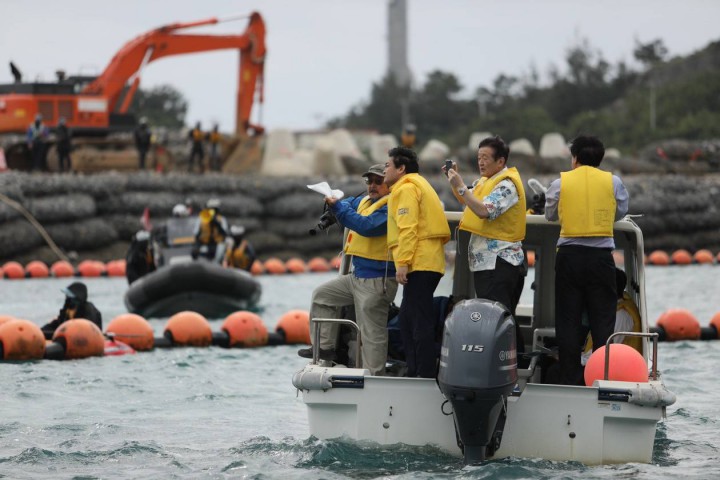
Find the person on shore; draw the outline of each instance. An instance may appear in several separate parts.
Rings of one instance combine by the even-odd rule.
[[[220,201],[215,198],[210,198],[206,204],[206,208],[200,211],[196,225],[194,234],[195,242],[192,254],[193,258],[195,259],[201,256],[216,263],[221,263],[225,256],[225,240],[228,234],[228,228],[227,221],[220,213]]]
[[[41,328],[46,339],[52,339],[54,333],[57,328],[65,322],[72,319],[85,319],[91,321],[102,331],[102,318],[101,314],[95,306],[87,300],[88,296],[87,286],[81,282],[74,282],[67,287],[61,290],[66,296],[65,302],[56,318]]]
[[[135,129],[134,134],[135,145],[138,152],[138,158],[139,162],[138,166],[140,170],[144,170],[146,163],[146,157],[151,145],[151,132],[145,117],[142,117],[137,128]]]
[[[413,124],[407,124],[403,129],[401,136],[401,142],[402,146],[410,149],[414,148],[416,141],[416,126]]]
[[[245,237],[245,227],[238,225],[232,225],[230,228],[230,235],[231,241],[226,254],[225,265],[231,268],[236,268],[250,271],[251,268],[256,258],[255,250]]]
[[[443,167],[457,200],[466,206],[459,225],[460,229],[471,233],[468,252],[470,270],[473,274],[474,285],[477,298],[482,298],[502,303],[514,317],[527,270],[522,245],[526,230],[526,198],[522,180],[516,168],[507,168],[509,148],[499,136],[484,138],[479,144],[477,156],[481,177],[468,189],[458,171],[456,162],[448,171]],[[524,342],[519,326],[516,321],[517,352],[524,352]]]
[[[404,286],[399,316],[407,366],[407,377],[435,378],[437,370],[435,350],[435,320],[433,316],[433,294],[445,270],[444,244],[450,239],[450,229],[444,214],[442,203],[432,186],[420,175],[417,157],[413,150],[403,147],[395,147],[388,152],[389,159],[385,166],[385,181],[391,191],[388,203],[388,244],[394,258],[397,282]]]
[[[204,146],[205,134],[201,128],[201,123],[197,121],[195,128],[192,129],[189,134],[189,138],[191,141],[191,149],[189,161],[188,171],[192,173],[194,171],[195,159],[198,159],[199,172],[202,173],[204,166],[204,155],[205,157]]]
[[[603,143],[597,137],[581,135],[573,140],[570,147],[571,157],[571,171],[561,173],[560,178],[553,181],[546,193],[545,217],[549,220],[559,220],[561,226],[555,265],[555,298],[556,338],[559,349],[559,368],[560,382],[569,385],[584,385],[581,355],[584,336],[582,321],[583,312],[587,313],[589,327],[595,349],[604,345],[614,329],[617,298],[615,268],[612,251],[615,247],[613,228],[614,221],[623,217],[628,212],[629,194],[619,177],[599,169],[605,151]]]
[[[367,188],[367,195],[347,198],[341,200],[331,197],[325,199],[340,225],[351,230],[345,245],[344,254],[352,256],[353,272],[337,277],[317,287],[313,292],[310,318],[339,318],[341,307],[354,306],[357,324],[360,330],[362,367],[368,369],[372,375],[384,375],[387,358],[388,346],[387,324],[389,308],[395,297],[398,287],[393,266],[388,254],[387,234],[388,228],[388,187],[384,182],[383,164],[372,165],[363,175]],[[324,360],[334,360],[339,328],[337,324],[320,324],[320,350],[320,358]],[[312,358],[312,348],[298,350],[300,357]]]
[[[210,145],[209,164],[210,171],[220,171],[221,167],[220,151],[220,147],[221,135],[219,132],[219,128],[216,123],[208,136],[208,140]]]
[[[37,114],[33,123],[30,124],[27,133],[27,143],[32,155],[32,171],[47,171],[47,162],[46,158],[47,152],[47,142],[49,134],[48,129],[43,122],[43,118],[41,114]]]
[[[72,164],[70,154],[72,149],[71,138],[71,133],[66,124],[66,121],[64,117],[60,117],[57,129],[56,130],[56,146],[59,164],[59,171],[62,172],[66,171],[70,172],[72,169]]]

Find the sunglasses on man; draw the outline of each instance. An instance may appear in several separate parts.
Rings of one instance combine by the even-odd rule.
[[[380,177],[375,177],[373,178],[369,177],[365,177],[364,180],[366,185],[374,184],[378,186],[383,184],[384,182],[384,178]]]

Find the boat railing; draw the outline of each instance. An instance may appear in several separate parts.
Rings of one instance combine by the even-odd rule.
[[[624,332],[616,332],[610,335],[606,343],[604,371],[604,380],[608,380],[609,374],[610,352],[610,347],[612,343],[612,339],[617,336],[633,336],[647,338],[652,338],[653,343],[652,360],[652,371],[651,376],[652,380],[658,380],[657,357],[657,352],[659,333]]]
[[[356,334],[355,357],[355,366],[362,366],[361,349],[361,335],[359,327],[356,322],[346,319],[322,318],[312,318],[311,320],[315,325],[312,346],[312,364],[317,364],[320,359],[319,355],[320,349],[320,325],[323,323],[333,323],[341,325],[347,325],[355,329]]]

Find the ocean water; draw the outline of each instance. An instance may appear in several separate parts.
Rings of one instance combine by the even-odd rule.
[[[536,459],[505,459],[471,467],[430,447],[380,446],[363,443],[318,440],[309,436],[305,407],[291,384],[291,376],[307,362],[296,355],[297,345],[254,349],[176,348],[120,357],[95,358],[75,361],[45,361],[0,364],[0,479],[98,479],[361,478],[575,479],[638,478],[720,478],[720,383],[716,378],[720,341],[660,343],[659,363],[666,385],[677,394],[678,402],[667,409],[667,419],[658,427],[652,463],[588,467],[574,462],[553,462]],[[687,308],[696,315],[704,327],[720,308],[720,266],[692,266],[647,268],[650,324],[667,308]],[[0,314],[10,314],[42,324],[54,316],[65,298],[59,289],[69,283],[67,279],[0,281]],[[260,278],[263,286],[262,317],[271,330],[285,311],[307,307],[312,289],[335,274],[307,274]],[[122,278],[87,279],[91,299],[103,313],[105,323],[124,310],[122,297],[127,285]],[[165,320],[150,321],[159,336]],[[214,331],[222,322],[213,321]]]

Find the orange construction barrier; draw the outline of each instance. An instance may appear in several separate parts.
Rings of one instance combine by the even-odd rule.
[[[75,274],[73,266],[69,262],[61,260],[56,262],[52,264],[50,270],[53,276],[58,278],[67,277],[71,277]]]
[[[113,277],[125,277],[126,273],[126,262],[123,258],[122,260],[113,260],[105,264],[105,269],[108,276]]]
[[[321,257],[314,257],[307,263],[308,269],[312,272],[326,272],[330,271],[330,266],[327,260]]]
[[[100,277],[106,272],[104,263],[98,261],[92,260],[83,260],[78,266],[78,270],[79,274],[83,277]]]
[[[239,311],[231,314],[226,318],[220,329],[228,334],[230,347],[252,347],[263,346],[268,343],[268,332],[267,328],[260,317],[254,313],[247,311]]]
[[[696,340],[700,338],[701,334],[701,328],[698,320],[692,313],[685,309],[670,309],[661,314],[657,321],[657,326],[664,329],[668,341],[685,340]]]
[[[260,275],[265,273],[265,268],[263,264],[260,260],[255,260],[252,265],[250,270],[251,274],[256,275]]]
[[[285,313],[280,319],[276,327],[276,331],[284,334],[285,344],[310,344],[309,312],[301,310],[292,310]]]
[[[671,256],[672,263],[678,265],[688,265],[692,263],[692,257],[688,250],[680,249],[673,252]]]
[[[116,316],[106,327],[106,333],[113,334],[114,339],[124,343],[139,351],[144,351],[153,349],[154,345],[154,332],[152,327],[145,318],[136,314],[129,313]]]
[[[642,355],[633,348],[627,345],[621,344],[610,344],[608,380],[645,383],[648,382],[648,368]],[[595,380],[599,380],[604,379],[605,359],[605,353],[606,347],[604,346],[595,351],[589,359],[585,367],[584,376],[586,386],[591,386]]]
[[[172,316],[168,321],[165,328],[165,332],[171,335],[173,343],[179,345],[187,346],[206,347],[210,345],[212,341],[212,333],[211,328],[206,318],[198,313],[190,311],[183,311]]]
[[[25,268],[26,276],[32,278],[47,278],[50,273],[48,266],[43,262],[35,260],[27,264]]]

